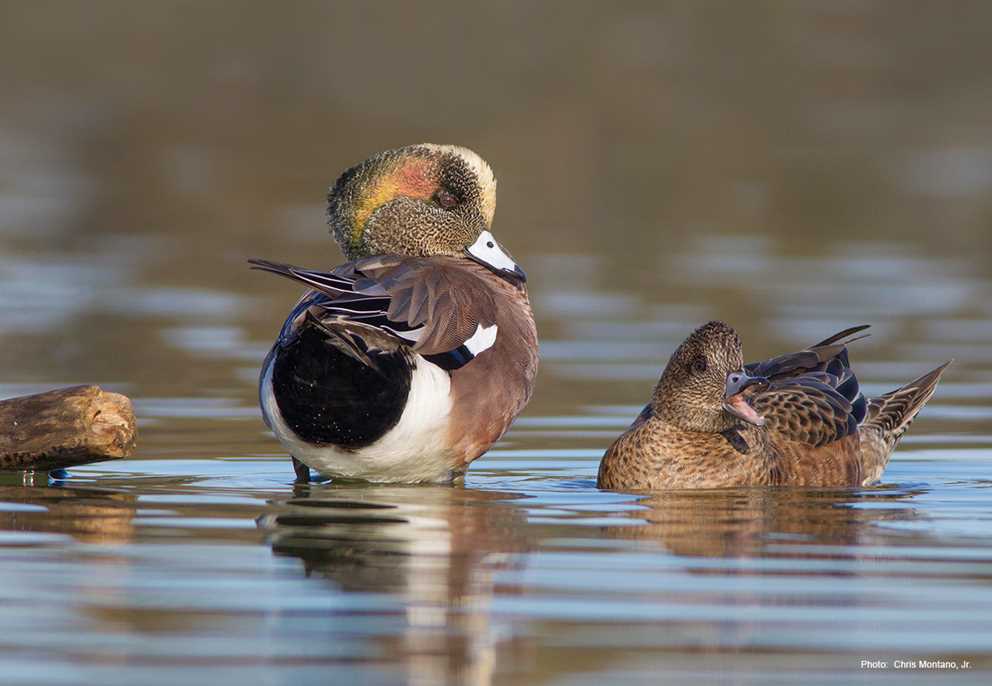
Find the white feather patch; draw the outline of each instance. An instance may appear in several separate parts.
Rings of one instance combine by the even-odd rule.
[[[485,327],[480,323],[475,332],[464,344],[467,349],[475,356],[488,349],[494,345],[499,327],[495,324]]]

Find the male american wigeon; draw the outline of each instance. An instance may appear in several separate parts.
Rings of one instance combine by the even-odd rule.
[[[457,146],[421,144],[380,153],[344,172],[327,195],[330,230],[349,262],[326,273],[262,260],[250,261],[257,268],[291,278],[311,288],[293,308],[263,366],[260,381],[260,400],[265,421],[293,458],[299,479],[309,477],[308,465],[326,476],[380,482],[435,482],[452,480],[499,439],[529,400],[538,364],[536,328],[525,285],[525,274],[490,233],[495,206],[496,180],[488,164],[473,151]]]
[[[847,343],[867,325],[847,329],[803,351],[745,365],[738,333],[725,323],[713,321],[697,329],[676,349],[656,386],[651,401],[627,431],[607,451],[599,468],[598,487],[622,489],[671,489],[774,485],[826,487],[867,485],[879,479],[896,444],[935,389],[946,364],[897,389],[872,400],[864,397],[848,360]]]

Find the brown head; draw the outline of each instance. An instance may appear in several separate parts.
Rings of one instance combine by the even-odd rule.
[[[695,330],[673,353],[654,391],[652,405],[655,415],[685,430],[717,433],[740,426],[742,421],[761,426],[763,420],[747,403],[745,390],[764,384],[765,380],[750,377],[744,372],[742,346],[739,336],[731,326],[719,321],[712,321]]]
[[[448,145],[420,144],[379,153],[343,173],[328,193],[328,221],[332,234],[349,260],[378,255],[431,256],[467,256],[508,278],[524,279],[523,273],[490,234],[495,207],[496,180],[490,167],[480,156],[466,148]]]

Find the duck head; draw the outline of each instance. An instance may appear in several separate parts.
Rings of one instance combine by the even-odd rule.
[[[496,180],[489,165],[476,153],[464,147],[448,145],[420,144],[379,153],[343,173],[328,193],[328,221],[332,234],[349,260],[378,255],[469,257],[509,280],[524,281],[526,276],[507,251],[502,248],[490,233],[495,207]]]
[[[763,418],[748,404],[746,391],[768,384],[765,378],[749,376],[744,369],[741,340],[732,327],[720,321],[712,321],[695,330],[673,353],[654,391],[652,406],[655,414],[666,421],[688,431],[717,433],[738,427],[744,422],[759,426],[764,423]]]

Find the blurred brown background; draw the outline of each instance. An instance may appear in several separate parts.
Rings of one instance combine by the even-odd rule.
[[[25,489],[19,474],[6,476],[0,495],[0,675],[15,683],[187,684],[324,682],[582,684],[732,681],[741,684],[858,682],[864,657],[968,659],[988,668],[992,570],[988,485],[992,408],[992,3],[975,1],[579,2],[0,2],[0,397],[71,383],[96,382],[134,397],[140,426],[138,459],[73,470],[68,479]],[[464,488],[369,488],[339,484],[292,490],[290,465],[258,417],[258,367],[299,290],[289,282],[247,270],[249,256],[330,268],[342,259],[324,226],[324,193],[342,170],[378,150],[424,141],[465,144],[489,159],[500,180],[494,232],[526,269],[541,339],[541,371],[533,401],[495,450],[472,466]],[[853,493],[726,493],[644,499],[594,489],[598,457],[643,405],[672,348],[696,326],[717,316],[739,328],[749,359],[785,352],[855,324],[871,323],[873,336],[852,347],[852,360],[868,394],[891,389],[951,358],[956,360],[892,461],[884,488]],[[900,673],[900,682],[936,682],[929,671]]]
[[[905,337],[939,337],[920,317],[962,317],[978,321],[979,344],[988,340],[990,253],[992,249],[992,5],[981,3],[852,2],[400,3],[5,2],[0,7],[0,307],[4,361],[0,374],[9,391],[60,382],[99,381],[148,398],[222,397],[253,418],[253,373],[294,297],[293,287],[245,269],[251,255],[327,267],[341,259],[324,226],[324,190],[345,167],[380,149],[426,140],[472,146],[493,164],[500,181],[496,234],[528,269],[547,358],[536,407],[563,412],[576,401],[635,402],[676,341],[704,318],[720,315],[741,328],[753,356],[864,318],[882,326],[866,355],[925,363],[944,349],[899,348]],[[621,383],[584,387],[572,377],[612,355]]]

